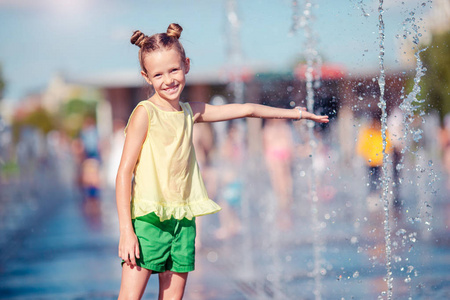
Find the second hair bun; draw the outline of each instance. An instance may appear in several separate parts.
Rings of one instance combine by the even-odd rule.
[[[175,37],[175,38],[179,39],[181,35],[181,33],[183,29],[181,26],[175,23],[172,23],[168,26],[167,31],[167,35],[171,37]]]

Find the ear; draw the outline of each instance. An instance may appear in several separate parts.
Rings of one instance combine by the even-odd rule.
[[[141,74],[144,78],[148,84],[152,85],[152,83],[145,72],[143,71],[141,71]]]
[[[188,58],[186,58],[185,63],[185,74],[189,74],[188,73],[190,69],[190,59]]]

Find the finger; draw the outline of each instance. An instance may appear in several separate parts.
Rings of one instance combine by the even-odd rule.
[[[136,245],[135,248],[135,257],[139,259],[140,257],[139,245]]]
[[[130,260],[129,255],[124,255],[122,258],[127,265],[130,265]]]
[[[137,265],[136,262],[134,254],[131,254],[130,257],[130,262],[132,266],[136,266]]]

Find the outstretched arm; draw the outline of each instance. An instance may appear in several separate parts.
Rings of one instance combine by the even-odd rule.
[[[272,119],[276,118],[283,119],[288,119],[299,120],[301,116],[301,119],[308,119],[320,123],[328,123],[328,116],[319,116],[309,112],[307,112],[305,108],[296,107],[298,108],[288,109],[279,108],[263,105],[250,103],[240,104],[211,105],[201,102],[191,102],[190,104],[194,114],[194,120],[197,122],[212,122],[223,121],[247,117],[257,118]],[[301,114],[299,110],[303,110]]]

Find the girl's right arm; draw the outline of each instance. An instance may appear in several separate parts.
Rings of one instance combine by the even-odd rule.
[[[146,137],[148,126],[148,116],[145,108],[140,105],[135,111],[130,119],[128,127],[122,155],[116,179],[116,200],[119,220],[120,236],[118,254],[128,265],[135,266],[137,261],[134,259],[140,257],[138,240],[134,232],[131,220],[130,200],[131,198],[131,185],[133,172],[143,143]]]

